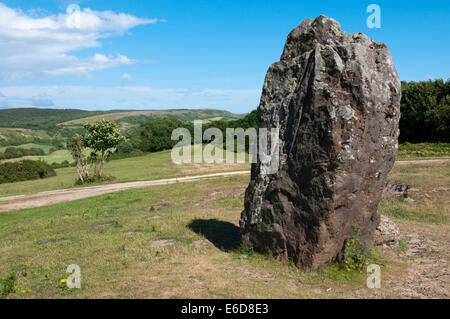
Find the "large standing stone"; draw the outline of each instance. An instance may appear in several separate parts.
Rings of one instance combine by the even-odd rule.
[[[362,240],[369,245],[373,244],[375,230],[380,221],[379,204],[387,175],[394,163],[397,151],[398,125],[400,113],[401,86],[390,53],[384,43],[376,43],[362,33],[348,34],[341,31],[339,22],[324,16],[320,16],[314,20],[306,19],[289,34],[280,62],[274,63],[267,72],[259,107],[261,115],[260,127],[279,128],[280,136],[280,166],[277,173],[270,175],[262,174],[261,162],[252,165],[251,181],[245,193],[245,207],[240,220],[243,243],[251,244],[258,250],[270,251],[277,259],[292,259],[300,267],[316,267],[341,257],[345,242],[354,235],[356,227],[360,227]]]

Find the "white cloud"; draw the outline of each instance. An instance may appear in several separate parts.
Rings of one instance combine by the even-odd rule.
[[[24,12],[8,7],[0,2],[0,81],[14,81],[27,78],[65,74],[75,74],[83,76],[90,76],[90,72],[135,62],[125,56],[119,54],[109,55],[96,54],[92,57],[82,58],[75,57],[72,52],[87,48],[95,48],[100,46],[100,39],[122,34],[136,26],[156,23],[161,20],[155,19],[143,19],[127,14],[108,11],[95,11],[88,8],[81,10],[77,6],[71,7],[64,13],[48,15],[37,15],[35,11]]]
[[[231,90],[207,89],[167,88],[155,88],[139,86],[94,87],[90,86],[5,86],[0,89],[6,97],[0,98],[0,106],[19,107],[31,107],[34,101],[53,103],[55,108],[75,108],[104,110],[109,109],[157,109],[180,108],[218,108],[230,110],[239,113],[244,113],[254,109],[258,104],[261,90]]]
[[[126,73],[124,73],[121,77],[122,84],[123,83],[128,82],[132,80],[132,76],[130,74]]]

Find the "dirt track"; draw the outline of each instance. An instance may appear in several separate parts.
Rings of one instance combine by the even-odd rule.
[[[231,176],[236,175],[249,174],[249,171],[235,171],[231,172],[227,172],[175,178],[146,181],[128,182],[93,186],[76,188],[47,191],[34,194],[24,195],[19,195],[0,198],[0,212],[4,212],[28,208],[46,206],[58,203],[81,199],[105,194],[129,189],[152,186],[177,183],[182,182],[190,182],[203,179],[212,178]]]
[[[0,212],[4,212],[28,208],[38,207],[96,196],[119,191],[129,189],[167,184],[171,184],[179,182],[189,182],[207,178],[211,178],[228,176],[245,174],[249,174],[249,171],[235,171],[229,172],[192,176],[188,176],[177,178],[164,179],[147,181],[142,181],[119,183],[94,186],[75,188],[55,190],[37,193],[35,194],[19,195],[0,198]],[[407,160],[401,161],[397,161],[396,165],[431,163],[436,163],[450,161],[450,158],[443,158],[441,159]]]

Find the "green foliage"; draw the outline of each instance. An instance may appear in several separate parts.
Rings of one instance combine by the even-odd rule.
[[[76,166],[77,168],[78,180],[82,185],[89,177],[88,161],[87,158],[84,154],[85,149],[83,140],[81,136],[77,135],[70,139],[67,143],[67,148],[75,161]]]
[[[414,144],[408,143],[399,144],[397,159],[405,159],[425,157],[450,157],[450,143],[420,143]]]
[[[64,160],[63,162],[59,163],[54,162],[51,164],[52,168],[56,169],[60,168],[64,168],[69,167],[74,165],[70,163],[68,162],[70,161]]]
[[[4,278],[0,278],[1,289],[0,290],[0,298],[5,298],[8,294],[13,293],[17,291],[17,276],[14,271],[15,270],[11,270]]]
[[[23,160],[21,161],[13,162],[9,162],[0,164],[0,184],[43,178],[57,175],[55,171],[50,165],[43,161]]]
[[[40,148],[33,148],[27,149],[12,147],[7,147],[4,152],[0,153],[0,160],[10,159],[15,158],[19,158],[25,156],[38,156],[45,155],[45,152]]]
[[[107,154],[111,153],[110,149],[116,148],[119,143],[125,140],[125,139],[118,128],[116,122],[109,120],[103,119],[93,123],[85,123],[84,126],[87,132],[81,137],[83,145],[92,149],[95,151],[91,154],[91,158],[95,163],[95,161],[99,162],[99,167],[98,171],[95,169],[94,175],[103,175],[103,168]]]
[[[124,140],[124,138],[121,134],[115,122],[109,120],[103,119],[93,123],[85,123],[84,126],[87,132],[82,138],[83,142],[85,146],[91,148],[96,152],[104,154],[108,149],[115,148],[118,144]]]
[[[417,82],[402,82],[401,118],[400,121],[400,141],[403,142],[450,142],[450,80],[444,81],[440,79],[432,81],[432,80]]]
[[[128,154],[133,152],[134,148],[132,144],[130,142],[126,141],[123,141],[117,145],[117,153],[122,154]]]
[[[148,122],[143,125],[138,132],[137,135],[130,138],[130,142],[136,147],[145,152],[155,152],[171,148],[179,142],[171,139],[172,133],[176,128],[187,128],[191,132],[191,136],[193,136],[193,124],[180,121],[180,120],[165,118],[165,119]]]
[[[75,183],[77,185],[89,184],[105,182],[106,181],[111,181],[115,179],[113,176],[107,175],[101,175],[103,176],[97,175],[89,175],[84,178],[82,182],[79,178],[78,178]]]
[[[236,250],[236,252],[239,256],[240,259],[245,259],[250,257],[255,254],[254,247],[251,245],[240,245]]]
[[[407,249],[407,243],[404,241],[403,240],[399,240],[399,248],[398,248],[401,252],[405,252]]]
[[[347,271],[362,271],[368,264],[368,258],[370,257],[371,253],[366,244],[360,240],[360,231],[361,231],[359,227],[356,227],[354,236],[350,240],[345,243],[343,254],[343,263]]]
[[[132,129],[127,132],[129,143],[135,148],[145,152],[155,152],[171,148],[179,142],[171,139],[172,133],[176,128],[184,128],[188,129],[191,135],[191,139],[193,142],[194,134],[194,127],[192,122],[183,122],[177,119],[167,118],[151,121],[144,124],[138,129]],[[219,120],[210,122],[203,125],[203,131],[213,127],[219,129],[222,133],[225,142],[227,128],[243,128],[244,130],[251,127],[257,128],[259,121],[259,111],[253,111],[242,118],[236,120],[226,121]],[[248,141],[246,141],[246,149],[248,152]]]

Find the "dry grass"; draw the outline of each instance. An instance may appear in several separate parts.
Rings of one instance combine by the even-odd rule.
[[[346,272],[334,263],[319,270],[301,271],[288,262],[277,262],[271,256],[258,254],[246,247],[240,247],[238,223],[243,204],[243,195],[249,176],[238,176],[200,181],[187,184],[175,184],[125,191],[62,204],[0,214],[0,278],[12,268],[19,276],[17,293],[9,294],[10,298],[195,298],[293,298],[448,297],[448,280],[442,267],[447,264],[450,238],[448,223],[448,191],[432,191],[449,185],[449,167],[443,163],[396,166],[390,177],[411,183],[418,191],[412,193],[413,203],[392,203],[413,211],[429,208],[433,213],[424,213],[419,221],[393,217],[399,224],[406,248],[402,250],[383,250],[382,254],[388,259],[381,258],[376,262],[382,265],[382,289],[370,290],[365,287],[366,277],[365,273]],[[67,276],[65,269],[71,263],[79,264],[82,272],[82,289],[65,290],[58,288],[58,282]],[[151,244],[158,240],[172,240],[174,244],[163,247]],[[435,219],[436,211],[443,211],[444,219]]]
[[[409,199],[402,198],[404,197],[383,200],[382,205],[382,210],[384,214],[400,219],[440,224],[449,224],[450,220],[450,160],[437,163],[417,163],[406,165],[396,166],[391,173],[389,179],[402,181],[412,186],[412,188],[409,192]]]

